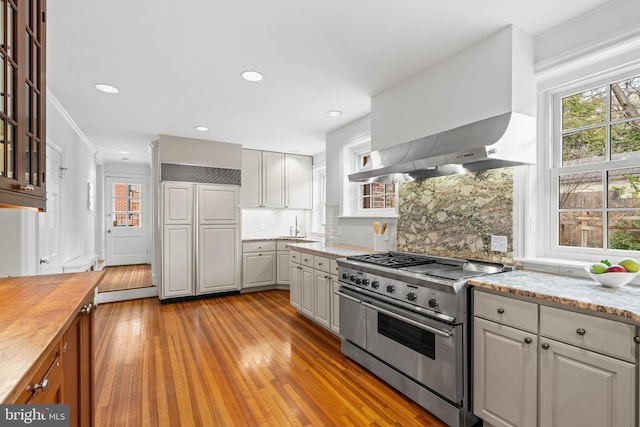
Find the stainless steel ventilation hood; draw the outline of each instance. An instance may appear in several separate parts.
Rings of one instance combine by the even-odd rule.
[[[536,153],[536,129],[535,118],[514,112],[509,112],[432,135],[372,152],[370,168],[348,176],[350,182],[377,182],[390,183],[419,180],[440,176],[482,171],[491,169],[535,163]]]

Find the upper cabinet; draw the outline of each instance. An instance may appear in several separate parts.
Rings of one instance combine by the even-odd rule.
[[[45,71],[45,47],[46,33],[45,22],[46,4],[44,0],[21,1],[10,0],[0,2],[0,16],[5,17],[0,22],[2,29],[0,35],[0,205],[30,207],[45,211],[46,203],[45,180],[46,147],[45,136],[45,96],[46,92]]]
[[[312,209],[312,158],[307,156],[285,154],[285,206],[294,209]]]
[[[251,150],[243,149],[240,206],[246,208],[277,208],[312,209],[312,158],[308,156],[293,155],[275,152]]]

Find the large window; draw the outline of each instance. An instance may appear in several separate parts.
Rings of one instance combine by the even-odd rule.
[[[395,184],[370,183],[360,185],[359,193],[358,208],[362,210],[387,209],[396,209],[396,197]],[[356,161],[361,168],[365,167],[370,160],[370,151],[368,150],[365,152],[361,152],[356,155]]]
[[[604,250],[640,250],[640,75],[636,74],[629,77],[607,81],[581,88],[571,93],[558,94],[554,101],[556,124],[554,133],[555,159],[551,177],[556,190],[557,246],[561,248],[590,248]]]

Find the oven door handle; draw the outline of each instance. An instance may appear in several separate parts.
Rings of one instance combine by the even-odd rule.
[[[429,326],[416,321],[405,317],[388,310],[381,308],[366,302],[362,302],[362,305],[406,323],[410,324],[421,329],[431,332],[435,334],[449,339],[452,335],[451,333]]]
[[[346,294],[339,291],[334,291],[334,294],[354,302],[358,303],[362,303],[363,301],[361,300]]]

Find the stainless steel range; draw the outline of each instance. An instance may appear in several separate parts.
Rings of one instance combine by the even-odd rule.
[[[469,302],[466,283],[468,278],[504,271],[505,267],[499,264],[397,252],[391,252],[338,258],[340,287],[336,293],[340,298],[340,330],[342,352],[375,374],[451,426],[472,426],[477,420],[471,413],[469,341]]]

